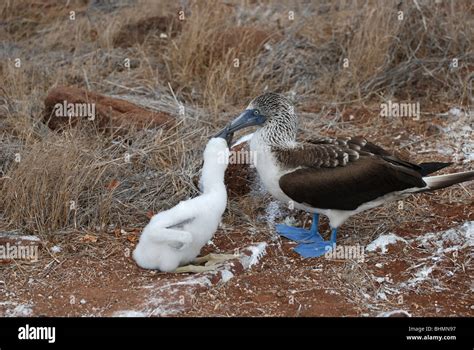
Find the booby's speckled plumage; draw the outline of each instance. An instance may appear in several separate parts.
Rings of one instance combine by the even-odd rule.
[[[425,176],[449,165],[451,163],[423,163],[418,165],[399,158],[362,137],[334,138],[324,137],[297,142],[298,119],[292,103],[284,96],[274,93],[266,93],[254,99],[243,113],[229,125],[228,132],[234,132],[245,127],[255,125],[260,126],[250,141],[250,149],[254,156],[257,170],[266,189],[276,198],[287,203],[291,202],[294,207],[314,213],[328,216],[333,233],[331,242],[323,241],[314,223],[310,231],[278,225],[277,229],[283,236],[299,241],[307,241],[294,249],[305,257],[320,256],[335,243],[336,229],[350,216],[393,200],[401,199],[413,193],[443,188],[457,183],[474,179],[474,171],[431,177]],[[319,218],[315,215],[315,222]]]

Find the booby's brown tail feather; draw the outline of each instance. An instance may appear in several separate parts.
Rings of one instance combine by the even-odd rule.
[[[419,164],[419,165],[421,169],[421,174],[422,176],[426,176],[430,174],[438,171],[453,164],[452,162],[447,163],[441,162],[427,162]]]

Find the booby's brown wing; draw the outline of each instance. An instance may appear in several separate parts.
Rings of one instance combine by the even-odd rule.
[[[317,145],[330,144],[339,146],[342,150],[349,149],[356,152],[360,155],[371,156],[378,156],[391,163],[404,166],[412,169],[421,173],[422,169],[420,166],[401,159],[392,154],[381,147],[368,141],[364,137],[356,136],[358,137],[334,138],[325,137],[321,138],[306,139],[306,143]],[[355,158],[351,156],[349,160],[353,159]]]
[[[333,139],[327,138],[308,141],[293,149],[274,149],[274,153],[280,163],[283,167],[297,169],[280,177],[279,184],[283,192],[296,202],[305,203],[315,208],[324,209],[354,210],[363,204],[390,193],[416,187],[422,188],[426,185],[422,178],[419,166],[405,161],[398,158],[376,145],[368,142],[362,137],[342,139]]]

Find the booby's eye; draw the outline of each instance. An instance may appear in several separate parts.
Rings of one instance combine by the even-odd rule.
[[[259,115],[259,111],[258,110],[254,110],[253,114],[255,115]]]

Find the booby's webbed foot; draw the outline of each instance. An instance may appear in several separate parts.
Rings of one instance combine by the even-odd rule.
[[[194,259],[193,263],[198,264],[198,265],[191,264],[189,265],[179,267],[173,272],[178,273],[197,273],[204,272],[213,271],[219,268],[224,262],[240,257],[236,254],[218,254],[213,253]],[[205,265],[199,265],[204,264]]]
[[[303,228],[295,227],[280,224],[276,226],[276,231],[282,236],[288,239],[298,242],[303,242],[307,243],[324,241],[318,232],[312,232],[309,230]]]
[[[297,242],[306,243],[310,243],[321,242],[325,240],[319,235],[318,228],[319,216],[316,212],[313,216],[313,220],[312,225],[310,231],[303,228],[289,226],[280,224],[276,226],[276,231],[282,236],[289,239]]]
[[[210,254],[200,257],[195,258],[193,262],[199,264],[205,263],[205,266],[210,266],[219,265],[223,262],[237,258],[241,255],[237,254],[222,254],[210,253]]]
[[[295,253],[296,252],[304,258],[311,258],[324,256],[325,254],[333,248],[332,242],[328,241],[321,241],[323,242],[305,243],[300,244],[294,248]]]
[[[331,235],[331,239],[328,241],[323,241],[308,243],[302,243],[295,247],[294,250],[296,252],[304,258],[309,258],[320,257],[324,255],[329,251],[335,248],[336,244],[336,240],[337,228],[333,228]]]

